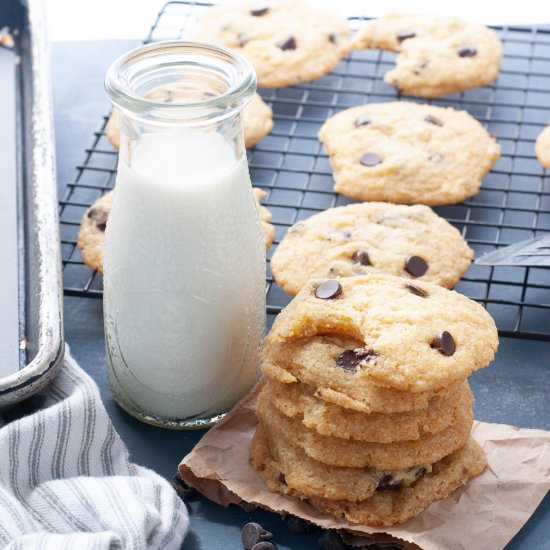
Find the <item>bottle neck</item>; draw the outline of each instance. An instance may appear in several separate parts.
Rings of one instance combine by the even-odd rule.
[[[223,139],[232,152],[237,163],[245,153],[242,120],[242,110],[255,91],[255,74],[250,64],[241,56],[230,50],[209,44],[177,41],[150,44],[129,52],[117,60],[108,70],[105,83],[108,94],[119,114],[120,138],[120,159],[131,168],[139,151],[158,149],[160,144],[164,144],[167,149],[185,156],[184,147],[198,159],[207,157],[198,153],[201,147],[208,147]]]
[[[175,41],[149,44],[136,49],[124,55],[112,64],[107,73],[105,81],[106,90],[113,104],[129,115],[159,126],[192,126],[221,121],[242,109],[252,96],[256,87],[255,74],[250,63],[237,53],[225,48],[206,43]]]

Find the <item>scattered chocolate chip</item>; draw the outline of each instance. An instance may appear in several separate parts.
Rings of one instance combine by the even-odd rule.
[[[284,474],[284,473],[280,472],[278,478],[279,484],[284,485],[286,485],[286,478]]]
[[[342,292],[342,288],[339,282],[333,279],[329,279],[318,286],[315,291],[315,296],[320,299],[328,300],[329,299],[333,299],[339,296]]]
[[[401,488],[403,485],[403,479],[395,479],[393,475],[389,474],[385,474],[380,480],[377,486],[376,490],[379,491],[394,489],[396,490]]]
[[[359,127],[364,125],[368,125],[372,123],[372,119],[364,115],[361,115],[356,118],[355,123],[354,123],[356,127]]]
[[[270,542],[262,541],[253,546],[251,550],[276,550],[276,549],[275,545]]]
[[[465,45],[458,47],[457,52],[460,57],[472,57],[476,55],[477,51],[475,47],[466,45]]]
[[[253,16],[261,16],[265,15],[268,11],[270,6],[264,5],[261,6],[258,6],[250,9],[250,14]]]
[[[427,115],[424,119],[425,121],[434,125],[442,127],[443,125],[443,121],[442,121],[436,117],[435,117],[431,115]]]
[[[400,85],[398,81],[396,81],[392,83],[392,86],[395,88],[397,96],[400,97],[403,95],[403,89]]]
[[[426,291],[414,285],[410,284],[406,284],[405,287],[411,293],[423,298],[427,298],[429,295]]]
[[[367,251],[363,249],[358,249],[360,250],[355,251],[353,255],[352,256],[352,260],[356,263],[358,263],[364,266],[366,266],[370,265],[370,261],[368,252]]]
[[[336,44],[337,42],[337,35],[335,33],[331,33],[328,35],[328,39],[331,43]]]
[[[96,217],[99,212],[98,211],[96,208],[90,208],[92,209],[88,210],[87,217],[90,218]]]
[[[288,50],[292,50],[296,49],[296,41],[294,37],[290,36],[282,42],[278,44],[279,48],[283,50],[283,51]]]
[[[446,356],[451,356],[455,353],[456,347],[455,341],[451,334],[447,331],[442,331],[436,335],[431,343],[431,347],[438,350],[441,353]]]
[[[253,522],[249,522],[242,527],[241,539],[243,546],[245,550],[251,550],[259,543],[269,540],[273,537],[272,533],[265,530],[260,524]]]
[[[336,359],[336,365],[348,372],[355,373],[359,364],[364,361],[369,361],[378,355],[372,350],[364,348],[359,348],[357,349],[351,349],[343,351]]]
[[[444,155],[436,151],[429,154],[428,160],[432,161],[436,163],[440,163],[444,161],[445,159]]]
[[[335,531],[328,530],[318,539],[318,545],[321,550],[345,550],[346,546],[342,541],[340,537]]]
[[[289,531],[295,534],[301,535],[302,534],[308,534],[316,531],[320,528],[313,523],[296,516],[290,515],[286,521],[286,525]]]
[[[190,486],[183,480],[178,471],[173,477],[171,485],[182,500],[187,501],[193,500],[197,499],[200,495],[196,489]]]
[[[400,43],[407,39],[413,38],[417,35],[416,34],[413,30],[405,30],[400,32],[397,36],[397,38]]]
[[[428,269],[428,265],[426,261],[422,258],[418,256],[411,256],[405,260],[405,269],[408,273],[414,277],[421,277],[426,273]]]
[[[360,163],[365,166],[370,167],[375,166],[381,163],[382,161],[381,157],[374,153],[370,153],[370,152],[362,155],[360,159]]]

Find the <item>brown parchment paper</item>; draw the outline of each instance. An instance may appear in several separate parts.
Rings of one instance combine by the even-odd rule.
[[[249,445],[257,424],[255,408],[259,385],[220,422],[208,432],[180,464],[179,469],[182,478],[208,498],[224,506],[234,503],[246,508],[256,505],[281,514],[292,514],[313,522],[326,529],[346,529],[357,535],[367,535],[365,540],[358,536],[348,540],[358,546],[365,542],[387,537],[376,533],[386,533],[417,545],[426,550],[470,550],[477,547],[486,550],[500,550],[511,540],[533,513],[550,487],[550,432],[532,429],[523,429],[508,425],[475,422],[472,433],[487,453],[488,466],[485,472],[443,500],[434,503],[417,517],[399,525],[383,529],[372,528],[329,517],[318,512],[305,502],[295,498],[270,492],[249,462]]]

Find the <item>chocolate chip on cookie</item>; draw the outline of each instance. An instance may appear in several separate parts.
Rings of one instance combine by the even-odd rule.
[[[443,122],[438,118],[434,116],[430,115],[428,115],[423,119],[427,122],[434,125],[442,127],[443,126]]]
[[[456,348],[456,344],[452,335],[447,331],[442,331],[435,336],[431,343],[431,347],[438,350],[442,354],[446,356],[451,356],[455,354]]]
[[[329,42],[336,44],[337,42],[337,37],[336,33],[329,33],[328,38]]]
[[[345,240],[349,240],[352,236],[350,231],[344,230],[335,230],[328,233],[327,238],[330,241],[339,240],[337,241]]]
[[[426,291],[414,285],[410,284],[406,284],[405,287],[408,291],[415,295],[423,298],[427,298],[429,295]]]
[[[369,117],[362,115],[356,118],[354,123],[356,127],[358,127],[371,124],[373,120]]]
[[[460,46],[457,50],[457,54],[461,57],[473,57],[477,55],[477,50],[475,47],[467,45],[462,45],[464,46]]]
[[[291,36],[286,39],[278,44],[279,48],[284,51],[289,50],[295,50],[297,46],[296,39],[292,36]]]
[[[360,250],[355,251],[353,255],[352,256],[352,260],[356,263],[358,263],[364,266],[366,266],[370,265],[370,261],[368,252],[367,251],[363,249],[358,249]]]
[[[96,208],[92,208],[87,212],[87,217],[91,219],[95,224],[95,225],[99,230],[105,232],[106,226],[108,219],[109,211],[101,210]]]
[[[253,16],[261,16],[265,15],[268,11],[270,6],[264,5],[261,6],[258,6],[250,9],[250,14]]]
[[[352,349],[342,352],[336,359],[336,365],[348,372],[355,373],[359,364],[364,361],[369,361],[378,355],[372,349],[360,348],[358,349]]]
[[[377,165],[381,163],[382,161],[381,157],[377,154],[368,152],[368,153],[363,154],[360,159],[360,163],[365,166],[370,167],[376,166]]]
[[[318,286],[315,291],[315,296],[320,299],[326,300],[333,299],[339,296],[342,292],[342,288],[341,284],[337,281],[333,279],[329,279]]]
[[[405,264],[405,270],[411,275],[416,278],[424,275],[427,271],[429,267],[427,263],[424,259],[419,256],[414,255],[406,259]]]
[[[284,474],[284,473],[280,472],[278,478],[279,484],[284,485],[286,485],[286,478]]]
[[[395,479],[393,475],[389,474],[385,474],[380,480],[377,486],[376,491],[380,491],[393,489],[394,490],[400,489],[404,483],[402,479]]]
[[[407,39],[416,37],[416,32],[412,30],[405,30],[400,32],[399,32],[397,36],[397,41],[402,42]]]
[[[429,160],[436,163],[440,163],[444,161],[445,160],[445,156],[440,153],[436,151],[429,154],[428,159]]]

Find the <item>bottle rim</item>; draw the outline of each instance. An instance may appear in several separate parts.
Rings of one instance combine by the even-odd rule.
[[[256,89],[256,74],[250,62],[233,50],[213,43],[192,41],[174,40],[150,43],[128,51],[113,62],[107,71],[105,79],[105,89],[111,101],[115,106],[140,118],[159,122],[205,120],[225,118],[242,109],[251,98]],[[185,70],[199,70],[216,78],[220,82],[224,81],[225,89],[218,93],[210,93],[208,97],[189,101],[176,99],[168,102],[146,96],[145,84],[163,83],[158,79],[161,71],[165,76],[171,74],[184,74]]]

